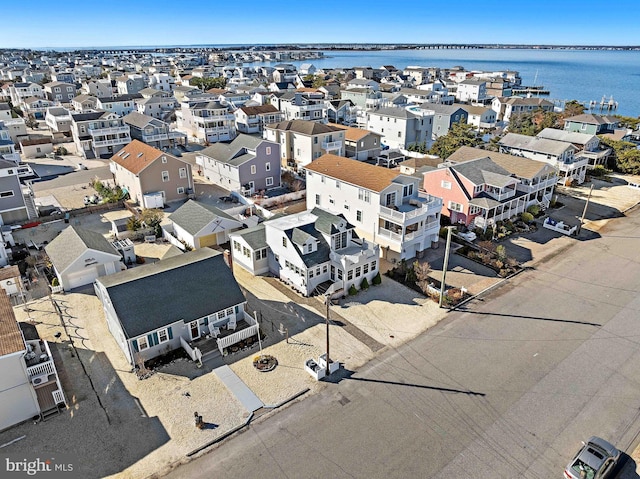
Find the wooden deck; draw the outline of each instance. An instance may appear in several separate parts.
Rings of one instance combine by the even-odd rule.
[[[53,380],[40,387],[35,388],[36,393],[41,412],[45,412],[57,408],[56,404],[53,397],[53,392],[58,389],[57,383]]]

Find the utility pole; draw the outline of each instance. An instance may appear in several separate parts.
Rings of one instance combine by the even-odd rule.
[[[452,226],[447,227],[447,237],[445,253],[443,267],[443,272],[442,277],[440,294],[439,303],[439,307],[441,308],[443,304],[445,289],[446,271],[447,271],[450,249],[450,245],[452,234],[453,225]]]
[[[330,303],[330,297],[328,294],[325,296],[326,302],[326,315],[325,320],[326,318],[326,359],[325,372],[326,376],[330,376],[330,361],[329,350],[330,352],[329,343],[329,321],[330,307],[329,309]]]
[[[586,216],[587,210],[592,193],[593,187],[593,182],[590,187],[589,193],[587,198],[581,218],[577,230],[576,235],[580,233],[582,227]]]

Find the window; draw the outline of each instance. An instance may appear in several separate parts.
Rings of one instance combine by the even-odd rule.
[[[318,144],[318,137],[314,137],[314,144]]]
[[[463,210],[463,205],[459,203],[451,201],[449,201],[448,204],[448,208],[453,211],[460,212],[464,211]]]
[[[147,337],[145,336],[137,339],[138,349],[140,351],[147,349],[149,347],[147,339]]]
[[[168,157],[164,156],[162,158],[162,163],[165,164],[167,163],[167,158]]]
[[[271,147],[266,147],[266,154],[269,155],[271,154]]]
[[[402,134],[401,132],[398,132],[398,137],[401,138]]]
[[[226,311],[226,315],[228,316],[232,316],[234,312],[233,308],[228,308]]]
[[[345,210],[349,210],[349,205],[347,204],[345,204],[344,207]]]
[[[371,262],[371,271],[375,271],[376,269],[377,262],[376,261],[372,261],[374,262]]]
[[[349,270],[347,273],[347,280],[349,281],[353,279],[353,270]]]
[[[340,282],[343,278],[343,273],[341,269],[337,269],[337,277]]]
[[[336,181],[336,188],[339,189],[340,189],[340,183],[337,179]]]
[[[267,248],[263,248],[261,249],[256,251],[255,254],[255,258],[256,260],[265,259],[267,256]]]
[[[315,197],[315,203],[316,205],[320,205],[321,198],[319,194],[316,194]]]
[[[357,210],[356,213],[356,221],[361,222],[362,222],[362,212],[361,210]]]
[[[363,266],[363,274],[367,274],[369,270],[369,264],[367,263],[366,262]]]
[[[233,242],[234,248],[235,250],[239,251],[241,250],[241,246],[239,242],[235,241]]]
[[[162,171],[161,176],[162,174],[162,181],[164,182],[168,182],[169,180],[169,172],[167,171]]]
[[[177,194],[184,194],[185,192],[185,188],[183,187],[178,187],[177,190]]]
[[[265,162],[265,170],[267,171],[271,171],[270,164],[268,161],[266,164]]]
[[[266,186],[272,186],[273,184],[273,177],[268,177],[264,180],[266,181]]]
[[[325,263],[325,265],[323,265],[322,270],[323,274],[326,274],[328,271],[328,267]]]
[[[161,344],[168,341],[169,340],[167,327],[158,331],[159,344]]]
[[[12,191],[2,191],[4,192],[0,192],[0,198],[5,198],[12,197],[14,196],[14,192]]]
[[[246,247],[243,246],[242,251],[243,249],[243,254],[244,256],[249,258],[250,256],[250,250]]]
[[[358,195],[358,199],[364,201],[368,203],[370,202],[370,193],[368,190],[360,189],[359,188]]]
[[[361,267],[359,266],[357,267],[356,268],[355,273],[355,277],[357,278],[361,276]]]
[[[309,271],[309,278],[313,278],[314,276],[314,271],[315,270],[311,269]]]
[[[413,184],[408,184],[410,185],[404,185],[403,190],[403,195],[404,197],[411,196],[413,193]]]
[[[221,320],[219,319],[224,319],[225,317],[225,311],[219,311],[217,314],[218,319]]]
[[[251,165],[251,173],[252,175],[256,174],[256,165]]]
[[[333,235],[334,239],[334,248],[337,250],[344,248],[347,246],[347,231]]]
[[[445,189],[451,189],[451,182],[443,180],[441,182],[441,187]]]
[[[286,248],[287,246],[287,239],[288,238],[284,237],[282,239],[282,246]]]
[[[179,168],[179,178],[185,178],[187,177],[187,173],[186,168]]]

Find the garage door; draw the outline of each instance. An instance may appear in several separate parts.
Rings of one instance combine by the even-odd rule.
[[[214,233],[213,234],[202,236],[199,239],[199,244],[200,248],[217,245],[218,244],[217,239],[217,235],[218,234]]]
[[[68,278],[67,283],[68,283],[66,289],[71,289],[86,285],[92,283],[98,276],[98,272],[96,267],[92,267],[82,271],[70,274],[66,277]]]

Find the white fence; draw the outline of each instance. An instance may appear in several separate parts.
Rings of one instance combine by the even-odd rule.
[[[185,245],[180,242],[172,233],[163,227],[162,229],[163,233],[163,238],[167,240],[169,243],[178,248],[182,251],[186,251]]]
[[[201,352],[197,347],[195,348],[191,348],[187,342],[183,337],[180,337],[180,341],[181,345],[183,348],[194,362],[197,361],[201,363],[202,356]]]
[[[306,197],[306,190],[299,190],[301,191],[292,192],[281,195],[275,197],[267,198],[259,198],[255,199],[255,203],[258,204],[264,208],[267,208],[276,205],[280,203],[286,203],[292,201],[298,200]]]
[[[237,343],[245,339],[255,335],[259,334],[259,326],[255,324],[248,327],[230,335],[223,338],[217,338],[217,344],[218,348],[221,354],[223,354],[225,348]]]
[[[57,373],[56,372],[52,361],[46,361],[48,362],[41,363],[27,368],[27,372],[30,380],[34,377],[46,374],[48,375]]]

